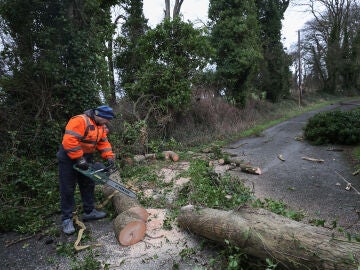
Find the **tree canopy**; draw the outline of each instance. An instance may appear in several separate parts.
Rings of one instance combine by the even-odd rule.
[[[211,21],[211,41],[212,45],[215,49],[215,54],[214,58],[216,65],[216,70],[224,88],[225,95],[234,100],[236,104],[245,104],[246,99],[250,92],[256,91],[252,83],[258,73],[260,60],[262,59],[259,22],[257,19],[257,12],[255,2],[251,0],[240,1],[236,0],[225,1],[221,0],[211,0],[209,8],[209,18]]]
[[[87,0],[81,1],[15,1],[0,1],[0,14],[4,31],[7,35],[7,39],[3,44],[2,54],[4,67],[0,81],[1,90],[3,97],[1,105],[2,134],[7,138],[1,142],[10,140],[9,131],[21,144],[20,151],[33,155],[44,152],[44,148],[50,150],[54,153],[59,142],[64,123],[71,115],[79,113],[100,103],[99,90],[108,91],[108,72],[105,57],[106,48],[103,41],[110,38],[112,30],[109,8],[106,1]]]

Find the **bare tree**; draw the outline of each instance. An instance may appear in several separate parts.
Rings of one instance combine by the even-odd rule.
[[[323,89],[330,93],[338,93],[348,86],[347,78],[352,77],[345,74],[352,71],[347,68],[345,63],[351,61],[349,52],[354,34],[359,28],[359,19],[355,19],[353,14],[358,10],[358,5],[356,0],[308,0],[306,1],[298,1],[295,3],[306,7],[309,12],[313,15],[313,20],[307,23],[303,31],[305,35],[303,48],[307,67],[311,69],[310,75],[320,81]]]
[[[173,18],[174,18],[180,15],[181,5],[182,5],[184,0],[175,0],[173,11]],[[165,14],[165,18],[170,18],[170,13],[171,15],[170,8],[170,0],[165,0],[165,8],[164,12]]]

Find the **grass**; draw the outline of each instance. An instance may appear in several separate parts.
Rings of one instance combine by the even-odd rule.
[[[360,146],[358,145],[357,147],[356,145],[352,151],[352,158],[354,165],[355,169],[355,173],[358,174],[360,171]]]

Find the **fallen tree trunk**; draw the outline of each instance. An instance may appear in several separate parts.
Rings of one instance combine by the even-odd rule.
[[[121,245],[127,246],[132,245],[140,241],[145,237],[146,231],[146,222],[148,218],[149,214],[139,203],[136,199],[131,198],[123,193],[117,191],[113,188],[109,186],[103,186],[103,193],[107,198],[111,198],[113,204],[115,208],[116,213],[118,214],[114,221],[114,230],[116,238]]]
[[[114,227],[115,235],[120,244],[126,246],[132,245],[140,241],[145,237],[146,231],[146,225],[144,221],[138,218],[136,214],[128,210],[120,214],[115,218],[114,223]]]
[[[236,211],[224,211],[207,208],[201,209],[196,209],[190,205],[182,208],[178,218],[178,223],[182,227],[209,239],[222,243],[226,240],[239,247],[246,253],[264,260],[267,258],[275,259],[281,265],[289,269],[356,269],[360,262],[360,243],[356,242],[350,242],[345,238],[338,239],[333,236],[331,231],[324,228],[310,226],[275,214],[263,209],[243,208]]]
[[[131,198],[128,196],[120,192],[117,192],[111,199],[113,204],[115,208],[116,213],[119,214],[123,213],[125,211],[130,211],[137,215],[139,219],[144,220],[142,221],[146,222],[149,215],[147,211],[140,204],[136,199]],[[104,186],[103,189],[103,194],[107,197],[111,196],[114,193],[115,189],[109,186]]]

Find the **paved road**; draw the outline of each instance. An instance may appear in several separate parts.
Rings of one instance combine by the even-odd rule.
[[[255,196],[259,198],[270,198],[283,201],[292,209],[305,211],[307,215],[306,220],[314,219],[326,221],[326,225],[330,226],[333,221],[350,232],[360,234],[360,195],[353,189],[346,191],[347,180],[360,192],[360,176],[353,176],[354,169],[345,156],[345,152],[329,151],[329,147],[345,149],[347,147],[330,145],[322,146],[313,146],[306,142],[294,139],[303,135],[303,128],[306,124],[308,119],[320,111],[337,109],[344,110],[352,109],[355,105],[335,104],[322,109],[306,113],[265,130],[261,136],[242,139],[227,146],[224,150],[231,154],[235,154],[245,161],[262,169],[262,175],[252,175],[243,173],[239,171],[234,172],[242,178],[246,179],[246,183],[254,187]],[[305,160],[301,157],[308,157],[325,160],[321,163]],[[286,161],[281,161],[278,157],[280,153]],[[360,104],[360,101],[351,103]]]

